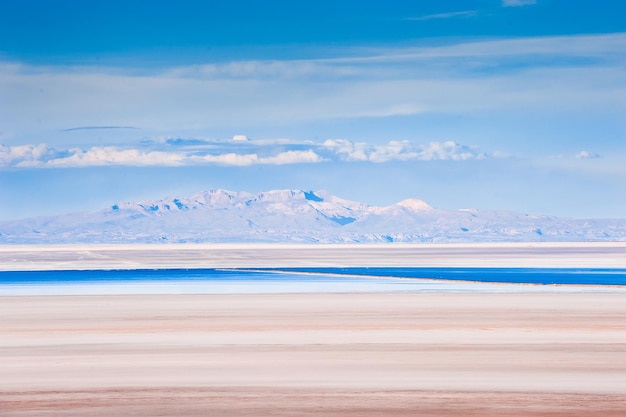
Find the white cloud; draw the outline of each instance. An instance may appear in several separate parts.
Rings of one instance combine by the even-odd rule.
[[[502,3],[503,7],[517,7],[536,4],[536,0],[503,0]]]
[[[33,168],[84,167],[121,165],[128,166],[176,166],[206,164],[214,164],[236,166],[245,166],[261,164],[268,165],[277,165],[322,162],[324,159],[312,150],[292,150],[280,152],[270,156],[260,157],[256,153],[242,154],[228,152],[221,154],[215,154],[197,155],[193,146],[188,150],[178,148],[177,152],[151,151],[136,149],[121,149],[113,146],[101,147],[95,147],[85,150],[74,148],[60,151],[49,147],[45,144],[40,145],[0,146],[0,167]]]
[[[350,161],[365,161],[369,160],[369,146],[365,143],[357,143],[344,139],[329,139],[324,142],[323,146],[331,150],[345,160]]]
[[[375,146],[369,155],[369,160],[373,162],[386,162],[392,160],[399,160],[401,161],[413,159],[420,159],[420,153],[413,147],[409,141],[390,141],[387,145]]]
[[[578,159],[596,159],[602,157],[598,154],[584,150],[580,152],[574,156]]]
[[[246,154],[226,153],[228,154],[216,155],[205,155],[201,157],[193,158],[194,161],[213,163],[222,165],[241,166],[247,166],[259,163],[259,158],[257,154]]]
[[[425,160],[459,160],[480,159],[484,158],[484,155],[475,152],[467,146],[460,145],[452,141],[448,141],[444,142],[432,142],[421,150],[420,155],[420,159]]]
[[[306,151],[289,151],[278,153],[277,155],[266,157],[260,157],[256,154],[242,154],[230,153],[219,155],[206,155],[196,158],[192,158],[193,161],[200,161],[222,165],[239,166],[262,165],[279,165],[305,163],[314,163],[321,162],[324,160],[311,149]]]
[[[311,150],[307,150],[305,151],[290,151],[282,152],[276,155],[271,157],[261,158],[260,160],[262,164],[279,165],[301,163],[315,163],[324,161],[318,154]]]
[[[27,167],[28,166],[36,166],[41,164],[48,160],[54,158],[57,154],[54,150],[50,148],[45,144],[40,144],[36,145],[28,145],[8,146],[0,145],[0,167],[15,166]]]
[[[457,161],[473,159],[480,159],[485,158],[485,155],[477,152],[466,146],[460,145],[452,141],[440,142],[432,142],[426,145],[418,144],[413,144],[409,141],[391,141],[384,145],[369,145],[365,143],[355,143],[345,139],[332,139],[324,142],[323,146],[337,154],[342,160],[353,161],[387,162],[394,160],[402,161],[413,160],[429,161],[438,160],[453,160]]]
[[[153,151],[145,152],[135,149],[119,149],[115,147],[93,147],[86,151],[78,149],[69,149],[70,155],[65,157],[51,159],[44,163],[46,166],[55,167],[69,167],[119,165],[134,166],[178,166],[183,165],[185,159],[184,155],[177,153],[170,153]]]
[[[239,134],[237,134],[233,136],[232,140],[235,141],[241,142],[245,142],[249,140],[247,136]]]
[[[452,141],[423,144],[415,144],[407,140],[399,141],[392,140],[383,145],[355,142],[345,139],[330,139],[320,143],[308,141],[302,142],[282,140],[277,141],[250,141],[254,152],[242,153],[238,145],[224,141],[221,146],[198,147],[195,141],[189,140],[178,143],[169,151],[167,143],[146,141],[143,145],[157,149],[121,148],[113,146],[93,147],[85,150],[76,148],[58,150],[45,145],[26,145],[10,147],[0,146],[0,167],[34,168],[108,166],[113,165],[136,166],[183,166],[209,164],[232,166],[301,164],[306,163],[317,163],[330,160],[347,162],[364,161],[379,163],[391,161],[417,160],[421,161],[483,159],[484,155],[466,146],[460,145]]]

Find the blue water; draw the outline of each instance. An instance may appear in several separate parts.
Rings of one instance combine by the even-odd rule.
[[[22,295],[125,294],[196,294],[338,292],[420,292],[465,291],[495,292],[508,291],[533,291],[550,289],[549,284],[577,284],[594,285],[594,291],[626,285],[626,269],[564,269],[510,268],[275,268],[271,269],[151,269],[129,270],[47,271],[0,271],[0,295]],[[471,281],[486,283],[501,283],[497,285],[475,284]],[[518,284],[546,284],[535,286],[522,286]],[[568,290],[581,291],[580,287],[572,287]]]
[[[626,269],[603,269],[591,268],[581,269],[559,268],[454,268],[356,267],[340,268],[309,267],[305,268],[216,269],[164,269],[61,271],[0,271],[0,284],[69,283],[161,281],[256,281],[260,282],[301,281],[320,281],[337,282],[356,277],[385,278],[411,278],[498,283],[519,283],[552,285],[556,284],[603,285],[626,285]]]
[[[313,268],[286,268],[272,269],[288,272],[296,272],[385,277],[408,278],[423,278],[443,280],[468,281],[495,283],[514,283],[556,285],[626,285],[626,269],[575,268],[481,268],[471,267],[459,268],[439,267],[435,268],[429,267],[359,267],[337,268]]]
[[[355,278],[313,273],[301,274],[265,271],[222,270],[214,269],[158,269],[156,270],[102,270],[80,271],[34,271],[0,272],[0,295],[78,295],[101,294],[223,294],[333,292],[384,292],[413,291],[417,289],[413,282],[384,278]],[[424,287],[419,290],[428,290]]]
[[[68,283],[113,282],[123,282],[127,283],[147,281],[257,281],[274,281],[289,280],[288,274],[279,274],[268,271],[263,272],[216,269],[136,269],[134,270],[78,270],[56,271],[14,271],[0,272],[0,284]]]

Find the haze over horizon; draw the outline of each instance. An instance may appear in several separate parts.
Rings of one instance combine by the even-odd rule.
[[[582,218],[626,218],[626,20],[626,4],[621,1],[485,0],[422,2],[319,1],[311,4],[195,1],[117,1],[89,3],[71,0],[49,2],[5,0],[0,5],[0,221],[69,212],[97,210],[117,202],[187,196],[208,189],[256,192],[280,189],[327,190],[336,196],[373,205],[388,205],[413,197],[443,209],[477,208]]]

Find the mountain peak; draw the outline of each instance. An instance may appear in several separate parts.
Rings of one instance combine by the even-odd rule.
[[[525,215],[515,212],[435,209],[420,199],[407,199],[389,206],[379,207],[343,199],[323,190],[275,190],[258,193],[236,192],[220,189],[215,189],[184,197],[116,204],[105,210],[89,213],[70,214],[47,218],[25,219],[21,221],[0,223],[0,244],[57,243],[207,242],[376,242],[545,241],[626,240],[626,219],[577,220]]]
[[[304,192],[301,190],[290,190],[287,189],[283,190],[275,190],[267,191],[259,193],[255,196],[257,201],[268,201],[275,202],[286,201],[296,199],[304,198]]]
[[[411,211],[425,211],[434,209],[429,204],[422,200],[416,199],[406,199],[399,202],[395,205],[403,207]]]

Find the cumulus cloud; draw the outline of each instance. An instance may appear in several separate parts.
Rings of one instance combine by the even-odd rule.
[[[536,4],[536,0],[503,0],[502,3],[503,7],[517,7]]]
[[[170,153],[154,151],[145,152],[135,149],[121,149],[114,147],[93,147],[85,151],[78,149],[69,149],[69,156],[47,160],[45,164],[51,167],[68,167],[117,165],[136,166],[178,166],[183,165],[185,158],[184,154],[176,153]]]
[[[485,155],[477,152],[469,147],[455,143],[454,141],[438,142],[433,142],[426,144],[414,144],[409,141],[391,141],[384,145],[371,145],[364,143],[357,143],[344,139],[332,139],[324,142],[323,146],[335,153],[343,160],[350,161],[358,161],[385,162],[395,160],[401,161],[414,160],[428,161],[439,160],[453,160],[457,161],[473,159],[483,159]]]
[[[279,165],[305,163],[314,163],[323,161],[324,160],[311,149],[306,151],[289,151],[278,153],[277,155],[266,157],[259,157],[258,154],[241,154],[231,153],[219,155],[206,155],[197,158],[193,158],[194,161],[202,161],[222,165],[239,166],[262,165]]]
[[[247,136],[239,134],[237,134],[233,136],[232,140],[234,141],[245,142],[249,140]]]
[[[458,144],[452,141],[447,141],[445,142],[432,142],[421,150],[420,155],[420,159],[425,160],[459,160],[480,159],[484,158],[484,155],[477,153],[470,148],[466,146]]]
[[[32,145],[28,144],[29,145],[9,146],[0,145],[0,167],[14,166],[21,167],[37,166],[62,155],[58,152],[50,148],[45,144]]]
[[[198,161],[218,164],[222,165],[241,166],[247,166],[259,163],[259,158],[257,154],[246,154],[226,153],[228,154],[214,155],[205,155],[200,157],[194,158],[193,157],[194,161]]]
[[[306,150],[304,151],[290,151],[282,152],[277,155],[265,158],[261,158],[261,163],[275,165],[291,164],[300,163],[314,163],[323,161],[323,158],[322,158],[312,150]]]
[[[86,149],[74,148],[58,150],[45,145],[0,146],[0,167],[28,168],[81,167],[117,165],[132,166],[181,166],[211,164],[231,166],[272,165],[315,163],[326,161],[339,161],[348,162],[363,161],[377,163],[414,160],[419,161],[448,160],[459,161],[471,159],[481,159],[486,156],[471,148],[452,141],[417,144],[407,140],[392,140],[385,144],[370,144],[363,142],[355,142],[345,139],[330,139],[323,142],[278,140],[246,141],[246,146],[242,147],[237,141],[200,141],[204,146],[198,146],[198,141],[189,139],[175,140],[175,146],[171,145],[171,140],[142,142],[143,148],[122,148],[114,146],[97,146]]]
[[[578,159],[596,159],[602,157],[598,154],[584,150],[580,152],[574,156]]]
[[[370,147],[365,143],[355,143],[346,139],[329,139],[324,142],[323,146],[334,152],[345,160],[352,161],[365,161],[369,159],[369,151]]]
[[[230,152],[218,154],[204,154],[198,155],[193,149],[188,152],[181,150],[174,152],[134,149],[123,149],[111,146],[105,147],[92,147],[86,150],[75,148],[60,151],[49,147],[45,143],[40,145],[0,146],[0,167],[33,168],[85,167],[119,165],[128,166],[177,166],[207,164],[214,164],[234,166],[246,166],[259,164],[276,165],[323,162],[323,158],[312,150],[289,150],[262,157],[255,153],[242,154],[234,152]]]
[[[52,148],[45,144],[37,145],[0,146],[0,167],[15,167],[19,168],[36,167],[76,167],[117,165],[140,166],[178,166],[184,163],[185,155],[177,153],[170,153],[154,151],[143,151],[136,149],[121,149],[114,147],[92,147],[86,150],[75,148],[64,150],[59,150]]]

